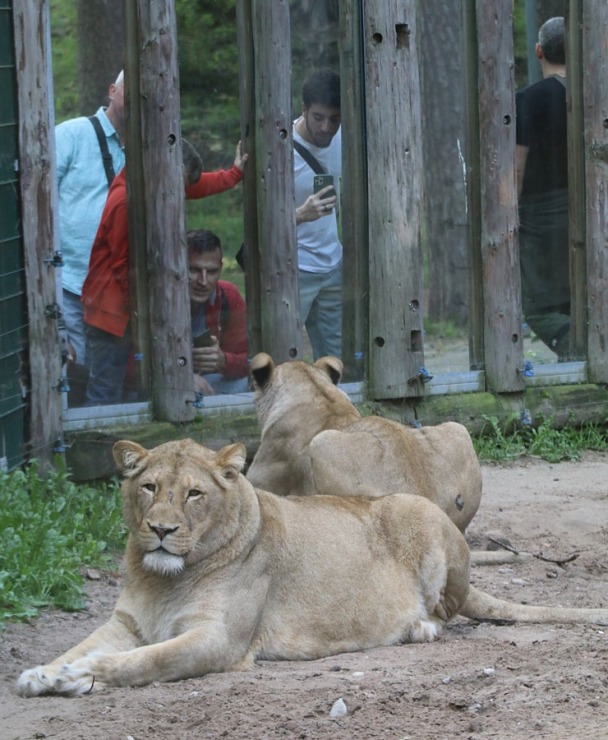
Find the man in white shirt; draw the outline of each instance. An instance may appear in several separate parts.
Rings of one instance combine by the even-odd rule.
[[[342,246],[338,233],[337,212],[341,171],[341,141],[340,80],[337,74],[329,70],[321,70],[312,74],[304,83],[302,93],[302,114],[293,124],[293,140],[305,148],[314,158],[322,171],[333,176],[334,184],[314,193],[315,168],[294,147],[294,170],[301,320],[306,327],[313,351],[314,359],[328,355],[340,357],[342,328]]]

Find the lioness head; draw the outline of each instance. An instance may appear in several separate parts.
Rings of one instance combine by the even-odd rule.
[[[330,403],[333,399],[343,399],[348,397],[337,386],[342,376],[344,363],[336,357],[329,356],[318,359],[313,365],[300,361],[290,361],[277,366],[267,353],[259,353],[253,357],[251,365],[251,375],[253,380],[257,413],[262,427],[268,422],[270,413],[282,415],[287,411],[286,403],[292,411],[297,405],[316,406],[318,398]]]
[[[149,451],[133,441],[120,441],[115,444],[113,450],[114,459],[123,477],[122,487],[125,519],[132,540],[140,552],[144,569],[168,576],[180,573],[188,566],[206,557],[222,545],[224,539],[231,536],[238,524],[240,489],[249,485],[240,474],[246,459],[245,447],[241,444],[228,445],[216,453],[189,439],[163,444]]]

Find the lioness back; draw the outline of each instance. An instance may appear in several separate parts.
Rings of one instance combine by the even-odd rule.
[[[335,385],[341,377],[342,363],[336,358],[323,358],[312,365],[301,362],[290,362],[275,366],[269,355],[259,354],[252,361],[252,375],[256,389],[256,404],[262,432],[260,444],[247,475],[253,484],[279,494],[311,495],[316,494],[372,496],[400,492],[423,496],[438,505],[463,532],[478,509],[481,496],[481,471],[469,433],[461,424],[449,422],[433,427],[411,428],[378,416],[362,417],[343,391]]]

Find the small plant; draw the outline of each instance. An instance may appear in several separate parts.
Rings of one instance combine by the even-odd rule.
[[[122,503],[117,485],[79,486],[70,481],[65,471],[55,472],[41,478],[36,463],[32,462],[26,469],[0,474],[0,624],[9,619],[23,619],[36,615],[40,607],[51,606],[69,611],[83,608],[84,602],[82,567],[106,567],[113,563],[111,551],[123,547],[125,534],[122,519]]]
[[[507,433],[502,429],[496,417],[483,416],[485,423],[480,436],[473,440],[479,459],[500,462],[528,455],[539,457],[550,462],[580,459],[581,451],[587,449],[604,450],[608,449],[608,430],[596,424],[587,423],[579,427],[569,426],[559,429],[554,428],[552,418],[545,419],[536,427],[527,425],[519,426]]]

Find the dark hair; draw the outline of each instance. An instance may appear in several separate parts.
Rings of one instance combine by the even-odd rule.
[[[189,249],[191,249],[200,254],[214,251],[218,249],[222,252],[222,246],[219,237],[214,233],[208,230],[200,229],[192,230],[187,233],[187,245]]]
[[[539,31],[539,43],[542,49],[545,59],[551,64],[565,64],[565,25],[564,18],[560,16],[551,18],[542,25]]]
[[[189,185],[197,183],[201,175],[203,166],[201,157],[192,144],[182,137],[182,159],[184,171]]]
[[[328,69],[315,71],[305,80],[302,90],[302,103],[307,108],[316,103],[332,108],[340,109],[341,105],[340,98],[340,78],[336,73]]]

